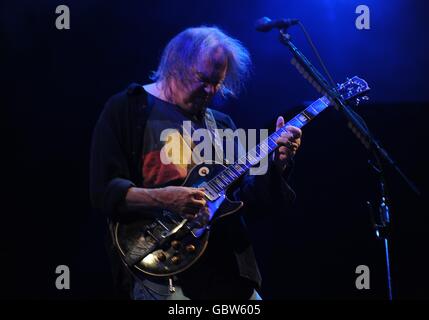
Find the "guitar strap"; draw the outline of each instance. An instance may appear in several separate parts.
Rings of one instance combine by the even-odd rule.
[[[215,161],[220,163],[224,163],[224,158],[223,143],[221,139],[220,140],[219,132],[217,129],[216,122],[212,112],[210,108],[207,108],[206,111],[205,116],[205,120],[206,128],[209,130],[212,143],[215,149]]]

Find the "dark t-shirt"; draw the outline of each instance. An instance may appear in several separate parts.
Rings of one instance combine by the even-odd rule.
[[[96,124],[92,138],[90,168],[90,193],[92,206],[108,219],[110,232],[107,243],[115,285],[121,293],[128,294],[132,288],[132,280],[128,268],[125,268],[119,252],[115,246],[113,229],[116,222],[134,213],[128,211],[125,199],[130,187],[156,187],[168,183],[181,184],[192,164],[180,167],[164,165],[158,160],[163,146],[160,142],[159,135],[165,128],[173,128],[180,125],[183,120],[191,121],[196,128],[203,127],[204,123],[193,118],[177,106],[166,103],[147,94],[141,85],[133,83],[127,89],[112,96],[107,102]],[[186,295],[192,298],[249,298],[252,288],[261,286],[261,278],[249,237],[242,217],[275,215],[282,208],[281,213],[288,208],[295,198],[295,194],[288,184],[287,179],[291,166],[280,175],[270,156],[268,170],[264,175],[256,175],[245,174],[234,190],[229,190],[229,199],[244,201],[244,206],[236,212],[221,219],[212,225],[208,248],[201,258],[185,272],[179,274],[180,281]],[[218,129],[236,128],[231,118],[220,112],[212,110]],[[168,292],[168,279],[158,279],[159,291]],[[148,107],[148,96],[154,110]],[[153,118],[147,123],[149,117]]]
[[[188,173],[196,163],[192,162],[191,150],[195,145],[191,139],[193,131],[205,127],[203,119],[197,119],[187,112],[178,106],[159,99],[152,95],[148,94],[148,101],[151,111],[147,119],[144,135],[142,154],[142,171],[144,187],[148,188],[155,187],[160,187],[166,185],[180,185],[185,179]],[[163,159],[172,160],[170,164],[163,162]]]
[[[148,102],[151,106],[151,113],[147,120],[144,135],[142,161],[142,170],[144,186],[148,188],[182,184],[188,173],[195,164],[191,156],[191,151],[200,141],[193,142],[185,137],[187,131],[191,136],[193,131],[205,127],[205,119],[198,119],[178,106],[159,99],[149,93]],[[240,277],[235,256],[231,244],[229,225],[229,218],[225,217],[212,226],[207,249],[200,259],[187,270],[179,274],[177,283],[181,285],[185,295],[192,299],[229,298],[248,299],[257,285],[244,278]],[[169,154],[169,159],[178,160],[173,163],[167,164],[160,160],[168,154],[167,142],[170,147],[178,147],[177,143],[181,144],[181,153],[173,155]],[[184,131],[183,127],[191,128],[191,133],[186,129]]]

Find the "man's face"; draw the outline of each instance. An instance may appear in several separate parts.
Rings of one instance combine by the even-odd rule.
[[[218,48],[202,56],[198,62],[194,72],[194,77],[186,87],[182,86],[180,92],[177,96],[179,104],[185,107],[185,109],[194,113],[201,113],[208,105],[214,96],[220,89],[225,78],[227,70],[227,60],[226,56],[221,48]]]

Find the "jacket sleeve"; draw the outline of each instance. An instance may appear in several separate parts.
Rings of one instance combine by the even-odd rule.
[[[268,157],[268,168],[265,174],[259,175],[252,175],[247,172],[243,177],[237,188],[233,191],[233,197],[237,200],[243,201],[245,207],[252,215],[259,211],[271,211],[276,209],[288,207],[294,202],[296,195],[295,193],[288,183],[288,179],[291,173],[293,165],[293,161],[289,163],[289,164],[285,170],[280,169],[275,164],[271,153]],[[231,129],[236,130],[236,127],[232,119],[228,117],[230,123],[229,125]]]
[[[99,209],[106,215],[111,216],[119,212],[125,206],[125,197],[129,188],[135,185],[130,179],[129,156],[126,154],[129,149],[129,142],[127,138],[129,131],[127,127],[128,119],[128,108],[126,95],[119,94],[109,99],[104,108],[96,124],[93,134],[91,148],[90,171],[90,196],[93,207]]]

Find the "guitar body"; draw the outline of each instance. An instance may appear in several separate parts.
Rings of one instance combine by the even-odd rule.
[[[232,201],[227,198],[224,191],[214,200],[206,199],[210,215],[209,222],[206,226],[202,227],[186,220],[179,215],[165,210],[151,213],[143,216],[116,223],[114,230],[114,234],[116,245],[125,263],[135,270],[154,276],[170,276],[181,272],[188,268],[200,258],[207,246],[210,232],[210,226],[218,219],[235,212],[243,206],[242,201]],[[225,169],[224,165],[216,163],[210,164],[203,163],[195,166],[189,173],[182,186],[191,187],[204,187],[204,183],[214,178],[217,174]]]

